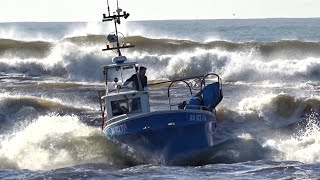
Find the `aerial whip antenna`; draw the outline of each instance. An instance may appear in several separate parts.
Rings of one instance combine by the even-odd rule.
[[[107,0],[108,10],[108,16],[110,16],[110,9],[108,0]]]

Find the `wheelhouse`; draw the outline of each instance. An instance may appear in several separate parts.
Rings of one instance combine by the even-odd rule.
[[[139,78],[138,73],[138,66],[136,62],[129,62],[127,63],[123,62],[115,61],[116,63],[108,65],[102,67],[105,80],[105,90],[99,91],[100,103],[100,107],[103,114],[103,127],[107,124],[111,123],[118,119],[118,117],[124,118],[123,115],[128,117],[136,115],[138,113],[145,113],[150,112],[149,97],[149,93],[141,88],[141,83],[138,77],[139,84],[138,88],[134,86],[134,83],[125,83],[128,78],[135,73]]]

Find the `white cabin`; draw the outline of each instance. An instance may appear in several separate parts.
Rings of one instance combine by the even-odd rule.
[[[105,79],[105,95],[101,97],[101,100],[104,100],[104,104],[103,108],[105,116],[105,124],[111,123],[119,118],[124,116],[133,116],[141,113],[145,113],[150,112],[149,96],[149,92],[147,90],[143,90],[141,84],[140,80],[138,77],[139,84],[139,88],[135,88],[132,83],[125,83],[126,79],[130,78],[134,74],[138,74],[138,67],[136,62],[131,62],[127,63],[122,61],[121,63],[116,63],[108,65],[102,67]]]

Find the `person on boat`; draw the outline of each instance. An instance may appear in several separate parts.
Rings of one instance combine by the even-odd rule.
[[[146,73],[147,68],[142,66],[139,69],[139,70],[138,74],[133,74],[131,77],[124,82],[124,86],[128,85],[129,83],[133,82],[133,85],[136,90],[143,90],[146,86],[147,88],[147,76],[145,75]],[[139,77],[142,87],[142,89],[139,89],[139,83],[138,76],[136,75],[139,75]]]
[[[121,104],[117,101],[112,101],[111,104],[113,112],[113,116],[116,116],[129,113],[128,107],[127,109],[126,107],[119,105]]]

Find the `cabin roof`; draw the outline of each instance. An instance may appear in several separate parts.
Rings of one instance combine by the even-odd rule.
[[[138,62],[127,62],[123,63],[117,63],[119,64],[115,63],[111,64],[102,66],[103,69],[109,69],[121,67],[128,67],[134,65],[138,64],[136,63]]]

